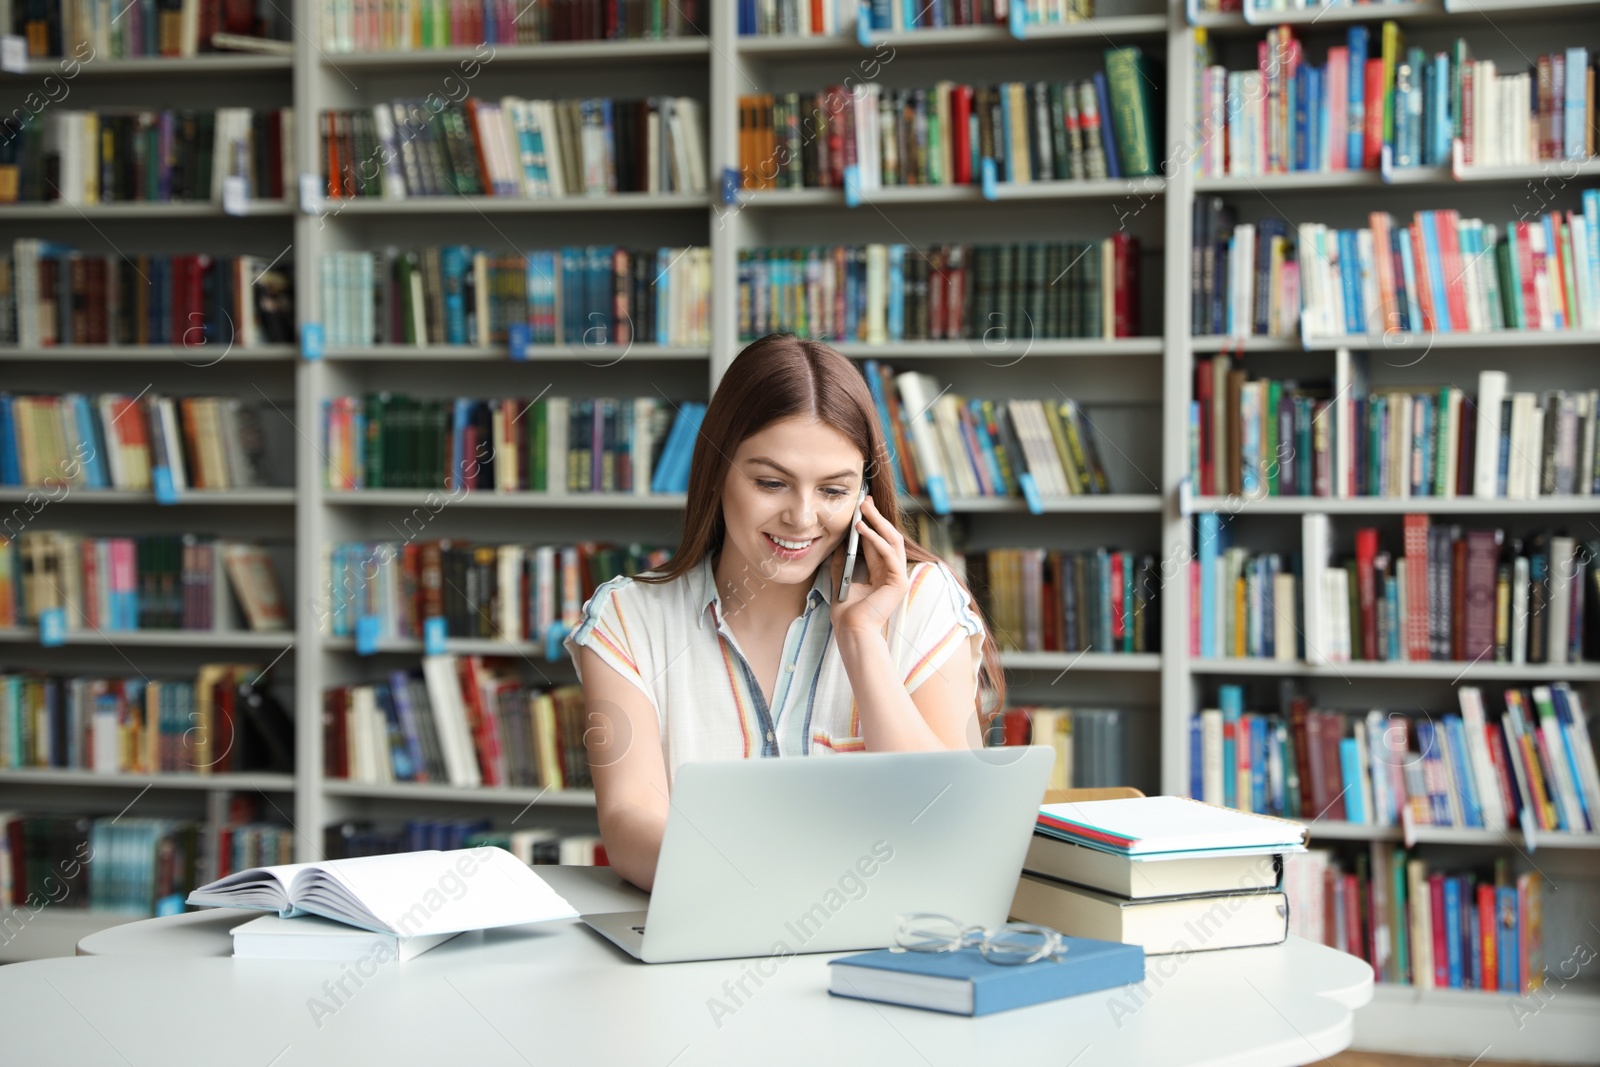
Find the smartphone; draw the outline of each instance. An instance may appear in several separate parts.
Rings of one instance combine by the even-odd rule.
[[[838,597],[841,602],[845,599],[850,585],[858,553],[860,533],[858,528],[862,515],[862,506],[869,491],[864,485],[859,492],[850,527],[846,557]]]

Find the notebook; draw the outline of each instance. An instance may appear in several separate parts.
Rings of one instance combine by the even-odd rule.
[[[1274,817],[1241,812],[1182,797],[1158,796],[1044,805],[1040,810],[1035,832],[1116,854],[1151,859],[1180,859],[1200,853],[1230,852],[1234,854],[1303,852],[1309,831],[1303,824]]]
[[[369,931],[315,915],[284,918],[274,915],[264,915],[231,929],[234,958],[357,962],[363,960],[382,962],[409,960],[458,936],[460,932],[403,937]]]
[[[578,912],[528,866],[502,848],[483,846],[465,850],[415,852],[253,868],[233,873],[192,891],[186,900],[189,905],[251,908],[273,911],[283,918],[312,913],[367,930],[404,937],[420,936],[576,917]]]
[[[946,953],[895,952],[885,949],[830,960],[830,994],[898,1004],[965,1015],[983,1015],[1142,981],[1145,974],[1144,952],[1139,946],[1071,937],[1063,939],[1068,951],[1060,960],[1044,960],[1018,965],[993,964],[974,947]]]

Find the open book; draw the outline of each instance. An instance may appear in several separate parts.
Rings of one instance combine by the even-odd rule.
[[[483,846],[464,850],[416,852],[254,868],[236,872],[192,891],[186,900],[190,905],[250,908],[274,911],[284,918],[310,913],[379,933],[413,937],[577,917],[577,911],[529,867],[502,848]]]

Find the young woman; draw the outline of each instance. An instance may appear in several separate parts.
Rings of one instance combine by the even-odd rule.
[[[603,582],[584,605],[582,622],[564,641],[584,687],[587,745],[608,861],[625,878],[646,890],[652,886],[675,770],[689,760],[981,747],[979,680],[1003,707],[1004,685],[997,648],[964,584],[941,559],[902,535],[894,478],[876,406],[862,374],[836,350],[789,334],[771,334],[748,345],[730,366],[710,403],[693,451],[683,540],[663,569]],[[863,485],[859,548],[866,575],[837,600],[852,515]]]

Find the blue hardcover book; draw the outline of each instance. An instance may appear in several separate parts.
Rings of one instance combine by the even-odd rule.
[[[995,448],[995,444],[989,433],[987,420],[984,415],[982,401],[977,399],[968,399],[967,404],[968,412],[972,417],[973,427],[979,446],[985,468],[989,473],[996,495],[1003,496],[1011,495],[1012,486],[1008,482],[1002,469]]]
[[[653,493],[667,493],[672,471],[676,464],[678,451],[681,447],[687,424],[687,417],[681,405],[668,432],[668,436],[653,472],[650,490]]]
[[[1270,660],[1276,657],[1276,589],[1276,578],[1281,571],[1281,558],[1277,553],[1270,553],[1263,561],[1263,574],[1260,584],[1262,591],[1262,638],[1260,650],[1261,657]]]
[[[1357,234],[1355,230],[1338,230],[1337,234],[1339,271],[1344,314],[1344,333],[1359,336],[1367,331],[1363,321],[1360,261]]]
[[[1198,517],[1198,552],[1200,571],[1200,657],[1215,658],[1219,655],[1216,621],[1217,587],[1216,563],[1223,548],[1221,518],[1216,512],[1201,512]]]
[[[1452,81],[1448,54],[1441,52],[1434,55],[1431,66],[1432,74],[1430,109],[1434,112],[1435,118],[1430,132],[1432,136],[1427,151],[1429,165],[1441,166],[1450,165],[1452,152],[1451,147],[1453,126],[1449,112],[1450,89]]]
[[[700,427],[707,410],[707,404],[695,402],[685,406],[689,421],[684,445],[681,449],[677,464],[674,471],[671,492],[686,493],[694,448],[698,437]]]
[[[1290,112],[1293,117],[1293,125],[1290,132],[1293,139],[1290,149],[1290,170],[1303,171],[1312,169],[1309,152],[1311,119],[1310,66],[1302,65],[1295,70],[1293,77],[1287,80],[1287,88],[1291,95]]]
[[[1586,106],[1587,86],[1586,74],[1589,67],[1589,56],[1587,47],[1571,47],[1566,50],[1563,137],[1563,156],[1568,159],[1579,159],[1587,157],[1585,127],[1592,119]]]
[[[1567,767],[1569,779],[1577,785],[1574,791],[1578,810],[1574,813],[1577,831],[1594,830],[1594,818],[1589,808],[1584,786],[1585,777],[1580,769],[1574,746],[1575,723],[1568,701],[1565,683],[1549,687],[1550,702],[1557,721],[1560,755],[1553,757],[1563,759]],[[1575,612],[1574,625],[1581,625],[1581,612]],[[1534,692],[1536,706],[1539,700],[1537,688]]]
[[[1464,976],[1462,954],[1462,916],[1459,881],[1453,877],[1445,877],[1443,881],[1445,908],[1445,933],[1448,982],[1449,988],[1462,988]]]
[[[424,755],[419,724],[417,719],[416,710],[411,701],[408,686],[410,677],[406,671],[393,671],[390,676],[390,692],[400,728],[413,770],[411,780],[428,781],[427,764]]]
[[[1418,212],[1417,218],[1423,230],[1425,263],[1420,266],[1427,271],[1436,321],[1434,329],[1440,332],[1448,332],[1454,328],[1450,316],[1448,304],[1448,289],[1445,279],[1441,253],[1437,233],[1437,217],[1434,211]]]
[[[0,392],[0,485],[15,486],[21,484],[20,455],[15,444],[17,440],[13,398],[10,393]]]
[[[1348,823],[1363,823],[1367,821],[1364,807],[1360,776],[1359,755],[1356,738],[1351,737],[1342,739],[1339,743],[1340,765],[1345,804]]]
[[[1115,142],[1114,127],[1108,93],[1106,76],[1103,71],[1096,71],[1093,75],[1093,83],[1100,119],[1100,129],[1108,178],[1122,178],[1122,172]]]
[[[902,495],[907,492],[894,439],[888,406],[883,393],[878,361],[873,359],[868,359],[863,362],[863,372],[872,395],[882,429],[893,475],[898,490]]]
[[[1098,577],[1098,605],[1095,650],[1108,653],[1114,651],[1112,635],[1112,612],[1111,567],[1109,551],[1103,548],[1096,551],[1096,562]]]
[[[445,245],[440,248],[440,268],[445,318],[445,341],[450,344],[463,344],[467,343],[466,313],[464,294],[466,276],[471,269],[471,250],[461,245]]]
[[[1192,799],[1204,801],[1203,784],[1203,730],[1200,715],[1190,715],[1189,746],[1190,761],[1189,766],[1190,794]]]
[[[1399,249],[1405,302],[1406,330],[1421,332],[1425,329],[1421,308],[1414,252],[1412,242],[1396,234],[1395,239]]]
[[[1368,54],[1369,30],[1364,26],[1354,26],[1348,31],[1347,40],[1349,67],[1346,84],[1348,88],[1347,168],[1353,170],[1362,169],[1364,142],[1365,116],[1364,96],[1366,63]]]
[[[1244,741],[1239,735],[1239,726],[1243,712],[1243,693],[1242,686],[1231,684],[1219,685],[1219,704],[1223,718],[1223,805],[1231,807],[1236,805],[1238,784],[1236,780],[1238,759],[1238,746]]]
[[[1467,825],[1474,828],[1483,828],[1484,824],[1478,786],[1475,781],[1463,721],[1459,715],[1445,715],[1445,724],[1455,768],[1457,785],[1463,807],[1463,812]]]
[[[105,451],[97,431],[99,421],[91,411],[87,397],[82,394],[70,394],[72,411],[80,444],[77,455],[82,457],[79,461],[84,484],[90,488],[101,489],[110,487],[102,464]],[[159,426],[152,426],[149,431],[153,434],[160,432]]]
[[[1123,634],[1121,652],[1134,653],[1134,634],[1133,617],[1134,601],[1135,557],[1133,552],[1125,550],[1121,553],[1122,559],[1122,578]]]
[[[1496,889],[1497,956],[1499,968],[1498,991],[1515,994],[1520,992],[1520,945],[1519,908],[1515,886],[1501,886]]]
[[[944,953],[896,952],[886,949],[841,957],[830,961],[830,994],[974,1016],[984,1015],[1143,981],[1146,970],[1143,947],[1066,936],[1067,953],[1058,960],[1043,960],[1019,966],[989,963],[975,947]]]
[[[905,327],[905,290],[904,285],[905,259],[907,246],[903,244],[889,244],[888,249],[888,303],[887,330],[890,342],[904,339]]]

